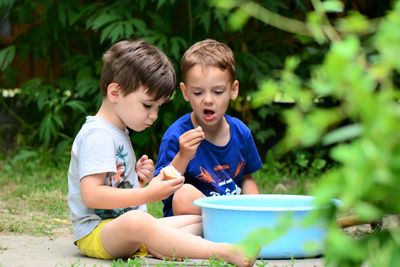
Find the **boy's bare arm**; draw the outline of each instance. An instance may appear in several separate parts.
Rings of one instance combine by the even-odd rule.
[[[201,142],[205,137],[203,132],[200,126],[196,128],[188,131],[184,133],[179,137],[179,141],[180,149],[179,151],[170,164],[174,166],[182,175],[185,171],[189,162],[189,161],[193,159],[196,153],[197,149]]]
[[[122,208],[139,205],[161,200],[166,198],[180,188],[183,184],[184,178],[182,177],[170,180],[163,180],[164,175],[162,171],[158,176],[154,177],[146,187],[142,188],[129,188],[129,189],[109,187],[104,184],[105,173],[86,176],[81,181],[81,197],[86,206],[90,208],[103,209],[109,209]]]
[[[246,174],[248,175],[244,175],[243,179],[242,188],[242,193],[245,194],[259,194],[259,190],[257,185],[251,174]]]

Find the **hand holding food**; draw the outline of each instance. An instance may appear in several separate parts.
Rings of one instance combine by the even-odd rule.
[[[169,165],[165,167],[161,170],[164,172],[164,180],[168,180],[177,178],[181,177],[181,173],[177,170],[171,165]]]
[[[189,130],[181,135],[179,138],[180,151],[179,152],[184,159],[188,161],[189,161],[194,158],[195,155],[198,147],[203,140],[205,139],[205,135],[201,127],[201,126],[196,127],[196,128]]]

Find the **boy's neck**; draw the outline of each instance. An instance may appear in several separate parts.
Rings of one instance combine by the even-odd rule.
[[[105,101],[103,99],[103,101],[96,115],[97,116],[108,122],[118,128],[123,131],[127,128],[126,127],[122,122],[116,115],[113,111],[112,107]]]

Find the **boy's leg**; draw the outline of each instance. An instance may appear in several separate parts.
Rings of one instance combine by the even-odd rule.
[[[102,231],[102,242],[104,247],[109,254],[115,258],[130,257],[139,248],[139,244],[144,244],[152,255],[158,258],[179,258],[208,259],[214,256],[222,258],[238,266],[249,266],[254,260],[250,261],[245,255],[243,250],[229,244],[221,243],[215,243],[170,226],[155,218],[149,214],[139,211],[132,211],[124,214],[105,225]]]
[[[201,236],[203,235],[202,220],[201,216],[199,215],[179,215],[177,216],[173,216],[161,218],[159,220],[169,225],[170,226],[177,228],[195,235]]]
[[[174,215],[179,215],[190,214],[201,215],[201,208],[193,204],[193,201],[199,198],[205,197],[203,193],[192,185],[190,184],[184,184],[181,188],[177,190],[174,194],[172,202],[173,211]]]
[[[132,256],[139,249],[141,242],[142,244],[140,234],[153,219],[156,220],[155,218],[143,211],[138,211],[134,210],[126,213],[114,219],[103,227],[101,234],[101,240],[104,248],[108,253],[111,256],[115,258],[128,258]]]

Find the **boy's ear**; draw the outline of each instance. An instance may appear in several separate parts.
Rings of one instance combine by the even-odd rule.
[[[186,86],[183,82],[180,82],[180,88],[183,96],[186,102],[187,101],[188,103],[189,99],[189,98],[187,90],[188,90]]]
[[[108,100],[112,103],[117,103],[121,96],[123,95],[120,86],[116,83],[110,83],[107,88],[107,96]]]
[[[232,85],[231,94],[231,100],[233,100],[237,98],[239,90],[239,81],[237,80],[235,80]]]

